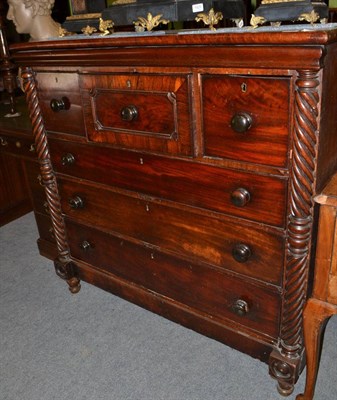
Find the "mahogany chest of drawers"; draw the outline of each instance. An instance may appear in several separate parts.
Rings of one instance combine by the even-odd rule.
[[[11,50],[16,63],[21,66],[23,82],[33,125],[34,136],[58,251],[55,265],[57,274],[67,281],[73,294],[78,291],[82,279],[269,363],[270,374],[277,379],[280,393],[290,394],[305,363],[302,329],[303,307],[310,292],[317,217],[313,199],[337,169],[337,26],[329,25],[284,28],[232,29],[216,31],[133,34],[115,34],[110,37],[72,38],[14,45]]]

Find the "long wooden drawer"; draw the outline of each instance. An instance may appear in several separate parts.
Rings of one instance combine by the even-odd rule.
[[[80,78],[88,137],[91,141],[109,143],[118,147],[147,150],[162,153],[191,155],[192,151],[191,141],[190,110],[188,90],[188,75],[152,75],[135,73],[137,74],[83,74]]]
[[[39,103],[42,113],[45,127],[47,131],[60,132],[73,135],[86,136],[82,108],[82,103],[78,80],[78,75],[74,73],[48,72],[41,72],[37,74],[36,78],[39,89]]]
[[[289,117],[290,113],[289,106],[290,78],[277,77],[228,76],[220,75],[201,75],[203,132],[204,136],[204,155],[225,158],[282,167],[287,167],[290,124]]]
[[[149,195],[167,199],[195,207],[203,208],[281,227],[285,225],[287,185],[287,179],[231,170],[183,160],[174,160],[164,157],[93,146],[83,145],[60,141],[50,140],[50,147],[53,165],[56,172],[143,193]],[[70,153],[72,162],[67,163],[67,157]]]
[[[150,245],[169,253],[176,254],[197,263],[202,262],[233,271],[252,277],[275,284],[280,284],[282,276],[284,241],[282,235],[274,232],[267,232],[256,224],[247,225],[236,219],[223,220],[177,208],[164,205],[159,201],[135,197],[85,184],[66,180],[59,180],[59,187],[63,212],[68,216],[85,224],[102,228],[106,231]]]
[[[201,266],[186,262],[152,249],[137,245],[125,240],[67,220],[66,224],[72,257],[93,265],[97,268],[107,271],[124,278],[136,284],[186,305],[200,313],[205,313],[222,320],[230,319],[251,329],[273,337],[277,337],[281,302],[279,293],[255,284],[245,282],[225,273],[209,267]],[[89,243],[89,247],[84,244]]]

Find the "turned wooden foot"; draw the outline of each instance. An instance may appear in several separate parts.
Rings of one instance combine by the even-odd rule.
[[[299,375],[303,368],[303,354],[298,354],[297,357],[290,358],[275,349],[270,355],[269,366],[269,372],[272,377],[278,381],[277,390],[283,396],[289,396],[293,392],[295,384],[297,380]]]
[[[297,395],[296,400],[312,400],[314,395],[319,362],[321,343],[321,337],[324,323],[328,318],[337,313],[337,306],[312,298],[308,300],[304,312],[304,339],[305,341],[307,366],[306,373],[306,385],[304,394]]]
[[[294,385],[290,384],[285,384],[281,382],[278,382],[277,389],[280,395],[285,396],[285,397],[288,396],[293,393],[294,389]]]
[[[69,289],[72,294],[75,294],[79,292],[81,288],[80,280],[76,277],[74,277],[72,278],[67,280],[68,286],[69,284]]]
[[[78,293],[79,292],[81,287],[80,283],[80,279],[77,276],[77,272],[76,265],[72,262],[67,262],[63,263],[58,259],[54,261],[55,270],[57,275],[68,283],[70,292],[74,294]]]

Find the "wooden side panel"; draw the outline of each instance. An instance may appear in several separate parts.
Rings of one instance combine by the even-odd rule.
[[[17,218],[31,211],[33,209],[27,188],[27,183],[25,178],[23,161],[6,154],[0,152],[0,226],[4,225]]]

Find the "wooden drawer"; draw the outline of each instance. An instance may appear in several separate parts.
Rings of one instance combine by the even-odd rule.
[[[212,268],[189,263],[164,254],[158,251],[134,244],[130,242],[82,225],[66,221],[71,253],[72,257],[89,263],[100,269],[107,271],[188,306],[200,313],[205,313],[215,318],[222,320],[230,319],[249,328],[277,338],[281,303],[279,294],[253,283],[240,281],[239,279]],[[242,315],[237,315],[240,301],[244,301],[248,309],[242,310]],[[85,242],[90,243],[91,247],[84,249],[81,246]]]
[[[72,218],[86,224],[98,227],[126,238],[132,238],[137,242],[141,242],[166,252],[184,257],[196,263],[205,263],[279,285],[282,278],[282,273],[284,242],[282,235],[271,232],[266,232],[257,225],[246,225],[235,219],[222,220],[163,205],[161,203],[127,195],[113,191],[66,180],[59,180],[59,186],[63,213]]]
[[[117,150],[50,140],[50,148],[54,167],[57,172],[130,190],[137,191],[149,195],[167,199],[195,207],[203,208],[277,226],[285,226],[287,179],[236,171],[188,161],[177,160],[132,152],[126,152]],[[67,154],[72,154],[75,162],[70,165],[62,165],[62,157]]]
[[[76,135],[85,136],[85,131],[82,108],[82,104],[78,81],[78,75],[74,73],[39,72],[36,77],[39,90],[39,103],[43,116],[45,128],[49,131],[59,132]],[[62,103],[64,107],[62,110]]]
[[[37,156],[35,149],[34,141],[33,137],[25,136],[27,137],[16,135],[14,136],[10,135],[0,134],[0,151],[19,157],[36,158]]]
[[[203,130],[204,138],[204,155],[244,161],[282,167],[287,167],[288,140],[290,123],[289,118],[289,104],[290,78],[235,76],[204,75],[201,77]]]
[[[190,155],[192,151],[191,146],[191,136],[188,85],[188,76],[182,75],[149,75],[141,74],[119,75],[109,74],[111,75],[81,75],[81,86],[85,111],[85,118],[89,140],[113,144],[117,147],[139,149],[162,153]]]

